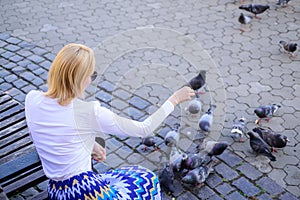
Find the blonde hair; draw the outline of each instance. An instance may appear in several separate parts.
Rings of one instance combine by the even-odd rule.
[[[52,98],[57,98],[60,105],[66,105],[70,103],[72,99],[83,96],[84,90],[84,84],[88,77],[93,73],[95,64],[95,60],[93,50],[84,45],[78,44],[68,44],[59,51],[52,64],[49,71],[48,76],[47,82],[48,86],[48,90],[45,95]]]

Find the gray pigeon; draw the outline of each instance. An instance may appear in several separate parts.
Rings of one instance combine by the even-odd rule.
[[[297,50],[297,43],[289,43],[285,41],[280,41],[279,44],[283,47],[284,51],[288,52],[288,53],[292,55],[290,56],[294,58],[295,56],[294,52]]]
[[[252,21],[253,17],[251,16],[247,16],[242,13],[241,13],[238,19],[238,20],[241,24],[241,31],[244,32],[245,31],[244,28],[245,25],[250,23]]]
[[[261,106],[255,109],[254,112],[254,113],[260,118],[256,120],[255,123],[258,124],[261,122],[261,119],[265,119],[268,122],[281,106],[276,104],[271,104],[273,105],[267,105]]]
[[[165,144],[168,146],[170,146],[177,145],[180,138],[180,132],[179,134],[178,130],[180,126],[180,124],[179,123],[175,123],[173,129],[174,130],[169,131],[166,135],[164,139]]]
[[[173,167],[168,164],[166,165],[165,165],[163,169],[160,171],[159,175],[159,179],[160,185],[163,191],[165,191],[168,195],[172,195],[175,191],[174,182],[174,173],[172,168]]]
[[[271,146],[271,152],[277,152],[276,148],[282,148],[286,146],[289,141],[289,139],[285,136],[278,133],[276,133],[272,130],[269,128],[265,128],[257,127],[252,130],[257,133],[258,133],[261,138],[270,146]]]
[[[190,171],[182,178],[182,182],[185,184],[187,184],[196,187],[201,187],[201,186],[206,180],[210,173],[214,171],[213,168],[213,162],[210,162],[208,165],[200,166]]]
[[[242,117],[239,120],[233,124],[231,132],[231,136],[235,141],[244,142],[245,142],[246,127],[245,120],[246,122],[246,118]]]
[[[180,172],[181,171],[185,169],[188,170],[194,169],[202,165],[207,165],[211,160],[211,156],[210,156],[206,153],[204,154],[188,154],[188,157],[181,162]]]
[[[181,168],[182,162],[184,162],[188,157],[188,155],[177,148],[177,146],[172,146],[171,148],[169,160],[170,165],[173,166],[173,170],[177,172],[179,172]]]
[[[249,131],[247,134],[250,136],[250,146],[254,152],[267,156],[271,161],[276,161],[276,157],[272,155],[272,154],[267,145],[264,141],[257,133]]]
[[[204,86],[206,82],[206,72],[205,70],[201,70],[198,75],[193,78],[189,81],[188,86],[190,86],[193,90],[197,91],[198,90]]]
[[[210,156],[214,156],[221,155],[225,150],[228,146],[228,143],[225,141],[215,141],[205,140],[202,145],[202,149]]]
[[[196,113],[197,114],[201,111],[202,107],[202,102],[201,104],[200,98],[198,93],[196,93],[195,96],[195,98],[189,102],[188,106],[188,110],[192,115],[193,117]]]
[[[247,5],[243,5],[239,6],[239,9],[245,10],[249,12],[253,13],[255,18],[260,18],[257,15],[262,13],[266,11],[266,10],[270,8],[270,6],[268,5],[253,4],[249,4]]]
[[[275,4],[277,5],[281,5],[282,7],[286,7],[288,3],[290,0],[277,0],[279,1]]]
[[[157,150],[159,149],[156,143],[155,142],[155,138],[153,136],[149,136],[151,137],[142,138],[141,144],[142,144],[146,145],[141,149],[144,151],[148,150],[147,149],[147,147],[153,147],[155,151],[156,150]]]
[[[200,129],[203,131],[209,132],[210,130],[210,128],[213,122],[213,115],[214,109],[217,107],[214,105],[210,105],[210,106],[208,110],[205,114],[203,114],[199,120],[198,124]]]

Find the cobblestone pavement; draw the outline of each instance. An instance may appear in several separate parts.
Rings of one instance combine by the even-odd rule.
[[[260,15],[262,19],[253,19],[251,26],[246,26],[246,31],[242,34],[237,19],[241,11],[238,9],[239,1],[227,0],[214,0],[203,2],[198,0],[186,1],[159,1],[149,0],[141,2],[135,1],[52,1],[14,1],[2,0],[0,4],[1,25],[0,30],[0,88],[22,103],[27,92],[33,89],[46,90],[45,82],[48,70],[58,50],[67,43],[73,42],[85,44],[95,49],[97,70],[102,75],[97,79],[96,83],[88,88],[87,95],[88,99],[99,99],[103,105],[124,116],[140,120],[152,113],[164,102],[173,91],[183,85],[201,69],[207,70],[207,92],[200,97],[203,105],[202,113],[206,111],[210,102],[217,105],[212,130],[206,137],[216,140],[226,140],[230,145],[229,149],[216,159],[220,161],[214,168],[216,173],[211,174],[203,187],[195,189],[183,187],[177,179],[175,198],[180,199],[246,199],[254,196],[258,199],[300,199],[300,172],[299,151],[300,88],[299,49],[294,58],[283,52],[279,45],[280,40],[299,42],[300,32],[299,22],[300,16],[300,2],[292,1],[284,8],[275,5],[275,1],[263,1],[270,5],[270,9]],[[186,104],[181,104],[175,110],[155,132],[160,151],[141,151],[140,138],[119,138],[106,136],[108,156],[106,162],[94,165],[100,171],[130,164],[140,164],[156,171],[167,161],[169,148],[164,145],[163,138],[176,121],[181,123],[181,137],[179,146],[182,150],[191,152],[195,150],[194,138],[204,135],[198,131],[197,123],[199,116],[193,117],[186,112]],[[234,142],[228,135],[234,120],[242,116],[246,117],[248,130],[255,126],[254,110],[260,104],[277,103],[282,105],[277,114],[269,123],[263,122],[263,126],[269,126],[274,130],[288,136],[291,141],[288,146],[274,154],[278,161],[272,162],[262,156],[257,156],[251,153],[248,138],[245,143]],[[46,188],[46,181],[37,186],[21,193],[12,199],[28,199]],[[164,199],[172,198],[164,194]],[[245,0],[245,4],[253,2]]]

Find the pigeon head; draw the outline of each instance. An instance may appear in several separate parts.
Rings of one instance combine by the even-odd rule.
[[[256,127],[251,130],[257,133],[261,132],[261,129],[258,127]]]
[[[244,117],[242,117],[238,120],[241,122],[245,122],[246,120],[246,118]]]
[[[165,143],[167,146],[171,146],[175,144],[176,144],[176,140],[173,138],[169,137],[165,139]]]
[[[290,142],[290,140],[286,137],[288,136],[283,136],[281,135],[280,139],[285,143]]]

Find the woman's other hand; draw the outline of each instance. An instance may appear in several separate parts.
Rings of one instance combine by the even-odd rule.
[[[106,158],[106,150],[100,145],[96,142],[95,141],[92,153],[92,157],[95,161],[100,162],[104,161]]]

